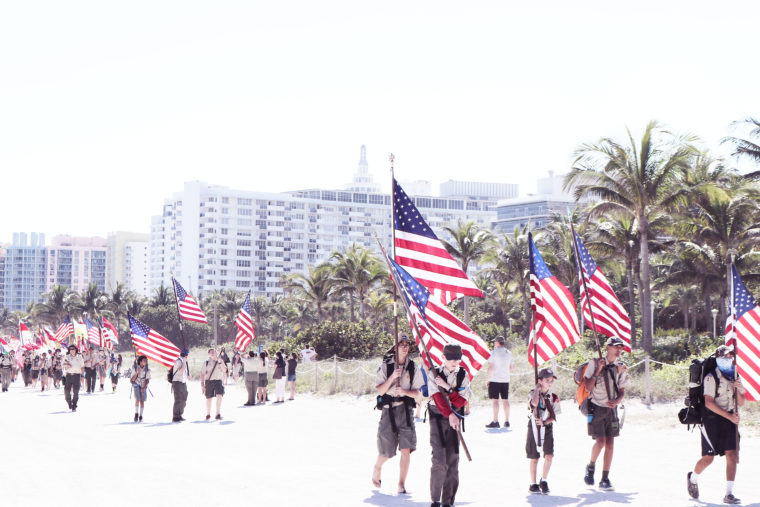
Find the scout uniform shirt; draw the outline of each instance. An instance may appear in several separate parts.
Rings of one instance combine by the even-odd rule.
[[[399,386],[403,389],[414,391],[419,390],[423,384],[423,376],[418,366],[414,365],[414,378],[410,380],[410,373],[408,365],[412,361],[408,356],[403,366],[403,370],[399,380]],[[384,383],[388,378],[387,372],[389,364],[393,365],[391,371],[395,370],[395,358],[391,358],[389,361],[381,363],[378,369],[376,377],[375,385],[378,386]],[[404,404],[403,400],[397,400],[392,403],[392,407],[400,406]],[[386,394],[391,395],[390,391],[395,387],[396,382],[394,381]]]
[[[138,366],[136,372],[136,378],[134,382],[143,389],[147,385],[147,381],[151,379],[151,374],[149,369],[147,366],[143,367]]]
[[[611,395],[615,396],[615,385],[617,386],[618,394],[620,390],[627,389],[629,385],[629,378],[626,365],[619,361],[615,361],[607,371],[603,368],[596,380],[590,398],[593,403],[598,406],[607,406],[607,403],[610,399],[607,394],[604,377],[606,374],[608,381]],[[598,359],[594,359],[589,362],[583,378],[592,378],[596,368]]]
[[[465,399],[469,399],[469,388],[470,383],[468,374],[465,374],[461,384],[458,389],[456,386],[457,380],[457,373],[462,367],[460,366],[450,373],[446,371],[445,367],[437,370],[444,379],[454,391],[452,391]],[[436,394],[440,393],[439,388],[435,381],[435,375],[431,372],[428,376],[428,392],[432,398]],[[429,403],[429,409],[433,412],[442,415],[436,403]]]
[[[539,395],[539,402],[538,413],[541,420],[544,421],[548,420],[550,416],[549,412],[545,405],[545,400],[540,399],[548,394],[551,398],[552,408],[556,416],[561,413],[560,402],[559,397],[550,389],[545,395]],[[529,392],[528,399],[528,407],[532,415],[533,413],[533,407],[531,406],[531,402],[535,389],[533,389]]]
[[[204,381],[217,380],[224,380],[227,369],[226,365],[220,358],[217,363],[210,359],[208,359],[204,364]],[[215,363],[217,367],[214,367]]]
[[[736,406],[734,396],[734,386],[735,382],[724,377],[717,366],[714,372],[719,380],[716,393],[716,382],[715,377],[711,374],[706,374],[704,379],[703,386],[704,395],[713,397],[719,408],[731,413],[735,412]]]
[[[83,360],[84,366],[87,368],[92,368],[93,366],[93,356],[91,352],[89,351],[84,351],[80,356]]]
[[[187,382],[188,372],[189,367],[186,359],[181,357],[177,359],[172,367],[173,374],[172,381],[185,383]]]
[[[84,359],[78,354],[74,356],[69,355],[64,358],[64,370],[66,374],[81,374],[82,367],[84,369]]]
[[[12,365],[12,361],[10,357],[5,355],[0,358],[0,368],[7,369],[11,369]]]

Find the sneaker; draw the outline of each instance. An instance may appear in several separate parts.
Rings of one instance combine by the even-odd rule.
[[[509,421],[505,421],[503,426],[505,427],[503,428],[510,428],[510,424]]]
[[[687,491],[691,498],[697,499],[699,498],[699,494],[698,485],[691,482],[690,477],[691,479],[692,473],[693,472],[688,472],[687,475]]]
[[[595,466],[592,464],[590,464],[586,466],[586,474],[585,472],[584,480],[585,484],[589,485],[589,486],[594,484],[594,480]]]
[[[205,418],[207,420],[209,420],[211,416],[209,415],[211,414],[207,414]]]
[[[549,494],[550,492],[549,485],[548,487],[548,482],[544,480],[541,480],[539,484],[540,489],[542,494]]]
[[[138,413],[135,413],[134,416],[134,422],[138,422],[138,417],[139,417]]]
[[[142,422],[143,421],[143,417],[141,414],[139,417],[139,422]]]
[[[176,417],[173,417],[172,422],[180,422],[180,419]]]
[[[534,494],[538,494],[541,492],[538,484],[534,483],[529,486],[529,492]]]
[[[222,420],[222,416],[220,414],[216,414],[215,419],[218,420]]]
[[[728,495],[724,496],[723,503],[728,504],[740,504],[741,500],[737,498],[732,494],[726,494]]]
[[[599,484],[599,489],[603,491],[610,491],[614,490],[614,488],[611,483],[609,479],[602,479]]]
[[[500,425],[498,421],[493,421],[486,425],[484,426],[487,428],[500,428]]]

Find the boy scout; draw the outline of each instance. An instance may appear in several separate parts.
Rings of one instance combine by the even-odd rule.
[[[381,471],[384,463],[395,455],[397,447],[401,452],[398,490],[399,494],[406,494],[405,484],[410,462],[410,455],[416,448],[416,432],[412,413],[416,405],[416,398],[423,383],[423,377],[416,364],[408,356],[411,346],[411,340],[404,334],[399,340],[397,349],[398,365],[395,361],[395,356],[382,363],[378,369],[376,380],[376,390],[382,401],[377,405],[383,409],[378,427],[377,436],[378,455],[373,471],[372,482],[375,487],[381,487]]]

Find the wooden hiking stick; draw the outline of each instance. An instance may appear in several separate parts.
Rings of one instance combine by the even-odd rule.
[[[431,366],[430,371],[435,378],[440,375],[434,366],[435,364],[427,346],[422,338],[422,335],[416,322],[413,318],[410,318],[425,353]],[[408,302],[403,296],[403,292],[396,277],[391,276],[393,282],[398,292],[402,294],[401,300],[404,306],[408,317],[412,317]],[[468,461],[472,461],[468,448],[464,440],[461,430],[461,425],[457,425],[457,434]],[[439,391],[447,402],[451,410],[461,419],[462,419],[451,402],[447,393],[441,386],[437,386]],[[388,261],[387,253],[375,233],[375,238],[382,252],[390,273],[395,271]]]

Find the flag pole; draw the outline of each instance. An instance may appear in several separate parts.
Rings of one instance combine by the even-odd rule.
[[[582,261],[580,257],[576,234],[574,229],[574,225],[571,220],[570,224],[576,263],[579,276],[582,282],[583,289],[589,306],[589,313],[591,317],[591,328],[600,361],[603,357],[597,333],[593,308],[593,302],[587,286],[586,277],[583,270]],[[612,400],[608,377],[606,372],[603,377],[608,400]],[[581,303],[581,313],[584,318],[583,311],[583,306]]]
[[[531,318],[532,324],[531,328],[533,348],[534,376],[534,381],[535,389],[539,389],[538,384],[538,371],[537,348],[536,320],[535,317],[535,306],[531,304]],[[537,450],[541,448],[542,444],[541,433],[540,429],[537,425],[536,420],[539,416],[539,408],[538,404],[534,409],[533,419],[532,424],[536,430],[535,437]],[[530,274],[535,273],[533,262],[533,256],[532,251],[529,251]],[[529,240],[528,244],[530,250],[534,244],[532,237],[532,232],[528,231],[528,236]]]
[[[733,272],[735,268],[734,264],[736,251],[730,248],[729,253],[731,257],[731,314],[733,315],[735,303],[735,294],[733,280]],[[736,322],[734,322],[732,331],[734,344],[733,362],[734,366],[735,378],[739,379],[739,374],[737,362],[738,344],[738,337],[736,331]],[[735,435],[736,449],[737,453],[736,458],[738,464],[739,460],[738,452],[739,450],[739,425],[736,423]],[[734,386],[733,394],[735,409],[737,416],[739,415],[738,393],[738,389]]]
[[[187,348],[183,332],[182,324],[182,320],[180,314],[179,305],[177,295],[176,279],[172,276],[171,278],[174,292],[179,328],[182,344],[183,349]]]
[[[395,199],[395,170],[394,168],[395,156],[391,153],[389,157],[391,178],[391,198],[392,214],[391,218],[392,236],[391,241],[394,263],[396,260],[396,253],[395,238],[396,234],[395,223],[396,214]],[[394,364],[398,366],[399,357],[398,356],[398,345],[399,341],[398,326],[398,291],[395,283],[394,282],[393,291],[393,304],[394,326],[394,340],[395,344],[394,351]],[[396,379],[396,386],[400,385],[400,379]]]
[[[430,371],[433,376],[439,376],[439,372],[434,368],[435,364],[427,346],[423,339],[417,323],[413,317],[410,310],[408,301],[402,297],[401,300],[404,306],[407,316],[412,324],[425,354],[427,356],[428,362],[431,366]],[[399,282],[393,274],[394,270],[388,261],[388,256],[377,235],[375,233],[375,238],[383,254],[384,259],[391,275],[391,278],[397,291],[401,293],[401,288],[398,286]],[[457,429],[458,437],[468,461],[472,461],[472,459],[462,434],[460,425]],[[449,399],[448,395],[441,386],[438,386],[439,392],[448,403],[452,411],[459,416]]]

